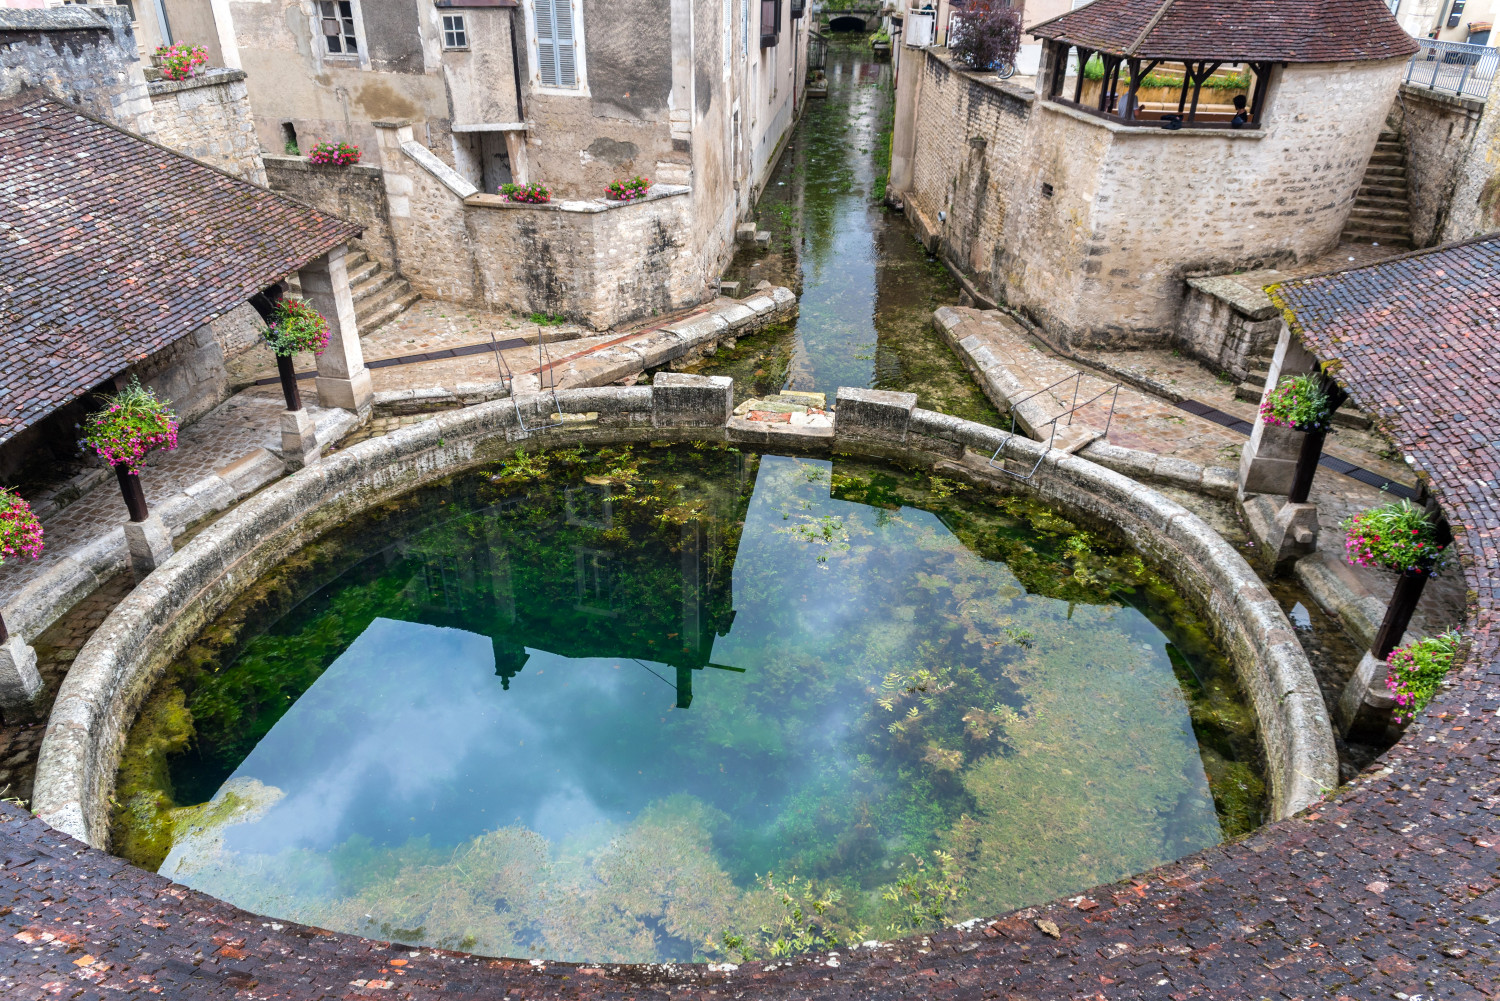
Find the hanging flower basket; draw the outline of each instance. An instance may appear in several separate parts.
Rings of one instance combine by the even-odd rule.
[[[1260,413],[1267,424],[1287,427],[1306,432],[1327,430],[1331,413],[1328,396],[1318,378],[1312,375],[1300,375],[1283,378],[1278,386],[1261,405]]]
[[[519,185],[511,183],[506,183],[501,185],[498,193],[509,201],[536,204],[550,203],[551,197],[549,189],[538,183]]]
[[[1388,669],[1387,686],[1397,706],[1393,720],[1399,724],[1409,722],[1425,708],[1441,687],[1446,675],[1453,665],[1458,644],[1461,637],[1459,633],[1451,631],[1393,650],[1387,659]]]
[[[1433,573],[1440,567],[1444,553],[1444,546],[1438,543],[1436,528],[1425,512],[1405,499],[1360,513],[1346,520],[1342,526],[1346,533],[1346,555],[1349,562],[1355,565],[1411,574]]]
[[[178,420],[168,404],[158,399],[152,390],[143,387],[133,376],[130,385],[113,397],[105,397],[105,407],[85,420],[84,443],[93,448],[106,463],[112,466],[125,466],[132,475],[139,475],[141,465],[150,452],[157,449],[173,450],[177,445]]]
[[[321,165],[346,166],[358,163],[362,155],[360,148],[352,144],[341,142],[336,143],[324,141],[315,144],[309,152],[308,158],[311,163]]]
[[[153,62],[160,70],[165,79],[175,81],[185,80],[195,76],[198,67],[207,63],[207,55],[205,47],[181,43],[177,43],[167,46],[158,46],[153,55]]]
[[[8,557],[23,555],[35,559],[43,552],[43,528],[27,502],[10,489],[0,487],[0,565]]]
[[[327,319],[305,300],[282,298],[277,302],[264,335],[276,356],[289,357],[298,353],[321,354],[329,341],[330,329]]]
[[[649,191],[651,184],[649,179],[643,176],[637,176],[624,180],[615,180],[606,187],[605,194],[608,199],[616,201],[632,201],[644,197]]]

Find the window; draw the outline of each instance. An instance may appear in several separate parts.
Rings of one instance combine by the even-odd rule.
[[[779,40],[781,0],[761,0],[761,29],[760,46],[764,48],[775,46]]]
[[[740,0],[741,30],[741,55],[748,55],[749,22],[749,4],[750,0]]]
[[[732,57],[733,22],[733,0],[723,0],[723,30],[722,49],[724,68],[724,75],[728,77],[730,64]]]
[[[331,54],[357,54],[359,51],[352,0],[319,0],[321,32],[325,40],[326,51]]]
[[[468,41],[464,16],[460,14],[444,14],[442,17],[443,49],[468,49]]]
[[[578,88],[574,11],[570,0],[535,0],[534,11],[538,67],[541,85],[545,87],[566,88]]]

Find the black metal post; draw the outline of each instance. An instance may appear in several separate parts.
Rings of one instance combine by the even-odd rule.
[[[298,411],[303,408],[292,357],[277,355],[277,361],[278,371],[288,411]]]
[[[122,490],[122,494],[130,516],[130,521],[139,523],[147,520],[149,514],[139,476],[131,473],[126,465],[122,463],[114,466]]]
[[[1431,573],[1426,571],[1419,572],[1408,570],[1401,573],[1397,580],[1393,594],[1371,648],[1372,655],[1379,661],[1384,661],[1400,642],[1405,633]]]

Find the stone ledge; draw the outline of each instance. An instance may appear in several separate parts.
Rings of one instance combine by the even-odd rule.
[[[153,98],[195,89],[232,83],[248,79],[245,70],[225,67],[215,67],[203,71],[193,77],[183,80],[175,80],[161,79],[148,81],[147,86],[149,93]]]
[[[1224,302],[1237,312],[1252,320],[1266,320],[1274,318],[1278,311],[1268,296],[1261,289],[1252,289],[1233,277],[1220,275],[1187,279],[1188,285],[1205,294]]]
[[[501,195],[479,192],[465,197],[464,203],[475,207],[491,209],[545,211],[576,213],[599,213],[623,209],[692,193],[689,185],[654,184],[645,196],[629,201],[617,201],[601,198],[586,200],[566,200],[532,203],[512,201]]]
[[[267,153],[262,151],[262,159],[268,170],[273,167],[280,170],[330,174],[350,174],[378,178],[384,176],[381,168],[371,164],[359,163],[348,165],[314,164],[307,157]]]

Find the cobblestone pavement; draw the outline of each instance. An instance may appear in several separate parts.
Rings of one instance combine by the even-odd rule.
[[[149,506],[157,505],[213,473],[232,479],[240,466],[265,456],[265,449],[280,447],[279,421],[285,405],[278,387],[258,387],[239,393],[179,432],[177,450],[152,453],[140,477]],[[71,553],[123,525],[128,516],[114,472],[102,468],[82,496],[55,513],[43,516],[45,551],[38,560],[8,559],[0,568],[0,604],[4,604],[20,590]],[[334,413],[311,405],[308,409],[315,422],[325,423]]]

